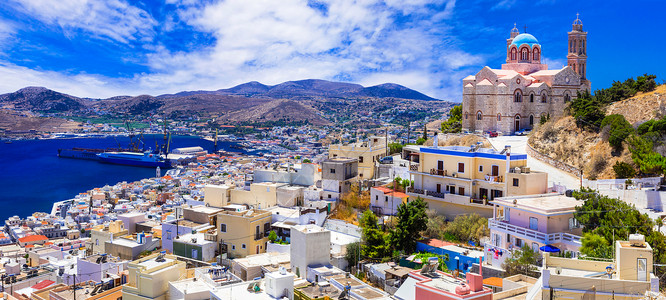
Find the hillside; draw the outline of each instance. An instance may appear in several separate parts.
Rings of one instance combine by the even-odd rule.
[[[311,79],[290,81],[270,86],[255,81],[241,84],[231,88],[212,91],[185,91],[173,94],[128,96],[117,96],[104,99],[87,99],[61,93],[41,87],[29,87],[10,93],[0,95],[0,107],[8,109],[53,113],[65,116],[83,116],[92,111],[110,112],[132,116],[144,116],[156,114],[166,114],[170,117],[185,115],[216,119],[218,123],[231,124],[241,122],[259,122],[284,120],[288,122],[296,121],[319,125],[339,124],[343,125],[366,124],[370,126],[388,121],[403,123],[446,112],[451,106],[450,102],[438,100],[403,86],[390,83],[367,87],[357,84]]]
[[[34,130],[42,132],[64,132],[73,131],[79,128],[80,123],[68,121],[60,118],[43,117],[39,117],[27,112],[20,112],[4,109],[0,109],[0,131],[25,131]]]
[[[607,129],[603,129],[598,133],[581,129],[577,126],[573,117],[567,116],[557,120],[552,120],[538,127],[529,138],[529,144],[536,150],[550,157],[564,162],[572,166],[583,169],[586,178],[608,179],[616,177],[612,167],[617,161],[632,163],[631,155],[625,144],[621,151],[615,151],[608,141],[609,134]],[[605,110],[605,115],[616,114],[622,114],[635,128],[645,121],[666,115],[666,85],[661,85],[654,91],[647,93],[640,93],[628,99],[610,104]]]

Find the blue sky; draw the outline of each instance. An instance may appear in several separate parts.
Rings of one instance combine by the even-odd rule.
[[[11,92],[28,85],[42,86],[79,96],[100,98],[118,95],[161,94],[187,90],[215,90],[254,80],[267,84],[276,84],[284,81],[314,78],[353,82],[368,86],[393,81],[441,99],[460,101],[462,77],[476,73],[484,66],[499,68],[505,57],[505,41],[514,22],[538,38],[542,45],[544,60],[553,68],[561,68],[566,62],[567,34],[578,11],[588,34],[588,76],[595,89],[609,86],[613,81],[650,72],[662,79],[666,79],[666,61],[661,53],[666,46],[663,31],[666,22],[660,14],[666,9],[664,1],[601,1],[443,0],[433,1],[411,0],[302,0],[228,0],[224,1],[166,0],[129,1],[125,0],[6,0],[0,3],[0,93]]]

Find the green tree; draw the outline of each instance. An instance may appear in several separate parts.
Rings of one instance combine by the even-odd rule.
[[[312,161],[310,159],[306,158],[304,159],[303,159],[302,163],[312,163]]]
[[[456,133],[461,131],[462,125],[461,127],[462,115],[462,105],[456,105],[450,110],[449,114],[449,118],[445,121],[441,123],[441,128],[442,132],[447,133]]]
[[[587,91],[577,92],[577,97],[570,102],[569,103],[569,111],[576,121],[576,123],[579,128],[585,128],[593,131],[597,131],[600,128],[601,122],[605,116],[602,108],[602,104],[597,99],[597,97],[593,96]]]
[[[448,223],[446,228],[445,233],[455,237],[459,241],[467,242],[468,241],[473,241],[478,243],[482,237],[489,235],[488,223],[488,219],[482,217],[475,213],[467,215],[458,215],[452,222]]]
[[[275,231],[270,231],[269,235],[268,236],[269,240],[271,243],[275,243],[278,238],[278,237]]]
[[[423,130],[423,132],[422,139],[427,140],[428,138],[427,131],[427,127],[424,123]]]
[[[346,249],[345,258],[347,261],[349,266],[354,266],[359,262],[361,253],[361,243],[359,242],[355,242],[347,245]]]
[[[634,167],[627,163],[622,161],[617,161],[613,167],[617,179],[632,178],[634,178],[636,174]]]
[[[613,248],[607,240],[603,237],[597,234],[589,232],[583,235],[582,242],[582,246],[579,251],[584,254],[590,257],[599,258],[612,258],[613,254]]]
[[[633,126],[627,121],[623,115],[619,114],[613,114],[605,117],[604,118],[601,123],[601,127],[610,126],[609,137],[608,141],[611,145],[617,149],[621,148],[622,144],[626,138],[634,132]]]
[[[398,205],[397,214],[398,221],[394,230],[392,231],[391,236],[392,245],[398,250],[402,251],[405,253],[410,253],[414,251],[416,247],[416,242],[421,236],[421,232],[427,229],[428,218],[426,212],[427,204],[422,198],[418,197],[416,200]]]
[[[502,265],[502,267],[505,271],[507,276],[519,274],[530,275],[537,270],[536,263],[537,263],[538,253],[530,248],[529,246],[525,245],[520,249],[514,250],[509,258],[506,259]]]
[[[426,139],[422,138],[418,138],[416,141],[416,144],[419,145],[423,145],[425,143]]]
[[[642,173],[647,174],[662,174],[666,173],[666,158],[653,150],[654,144],[651,140],[635,135],[631,135],[627,140],[632,157],[632,159]]]
[[[388,240],[389,242],[389,236],[379,228],[377,216],[370,210],[366,210],[361,216],[359,220],[360,227],[362,228],[362,243],[361,250],[363,257],[376,258],[382,258],[390,254]]]
[[[403,146],[401,143],[393,142],[395,143],[391,143],[387,146],[389,146],[389,154],[401,153],[402,151]]]

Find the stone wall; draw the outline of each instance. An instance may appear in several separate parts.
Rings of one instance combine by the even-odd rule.
[[[527,142],[526,147],[526,151],[528,155],[532,157],[550,165],[558,169],[569,173],[577,177],[581,177],[581,170],[577,168],[557,160],[539,152],[533,148]]]

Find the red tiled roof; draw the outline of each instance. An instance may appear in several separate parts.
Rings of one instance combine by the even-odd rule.
[[[54,281],[48,280],[44,280],[40,282],[31,287],[32,288],[36,290],[39,290],[47,287],[55,283]]]
[[[46,236],[42,235],[31,235],[21,238],[19,238],[19,242],[23,243],[27,242],[31,242],[43,240],[48,240],[48,238]]]
[[[420,242],[428,245],[433,247],[437,247],[437,248],[446,246],[451,245],[455,245],[454,243],[443,241],[436,239],[427,239],[420,241]]]

